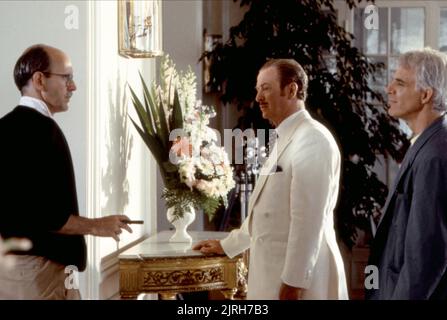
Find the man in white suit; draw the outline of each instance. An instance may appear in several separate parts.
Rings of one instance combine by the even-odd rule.
[[[267,62],[260,70],[257,78],[256,99],[260,106],[263,117],[269,120],[275,125],[278,137],[271,156],[263,166],[260,177],[250,199],[248,216],[239,230],[234,230],[223,240],[208,240],[197,243],[193,248],[202,252],[224,254],[233,257],[250,248],[248,290],[248,299],[348,299],[345,274],[342,258],[337,244],[333,220],[333,211],[337,201],[340,175],[340,154],[336,143],[330,132],[321,124],[313,119],[305,109],[305,102],[308,80],[304,70],[295,60],[285,59],[274,59]]]

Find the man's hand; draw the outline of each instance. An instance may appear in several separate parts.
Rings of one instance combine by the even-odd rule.
[[[95,219],[94,218],[95,225],[92,234],[96,236],[109,237],[113,237],[116,241],[120,241],[119,236],[122,232],[122,228],[126,230],[130,233],[132,233],[132,229],[128,226],[129,225],[125,222],[131,220],[127,216],[123,215],[113,215]]]
[[[71,215],[64,226],[56,232],[63,234],[80,235],[85,235],[89,234],[94,236],[111,237],[118,241],[119,241],[119,234],[121,234],[123,229],[127,230],[128,232],[132,233],[132,229],[128,226],[129,225],[125,222],[131,220],[125,215],[114,215],[93,219],[83,217],[79,216]]]
[[[302,298],[302,294],[304,290],[305,289],[290,286],[284,283],[282,283],[280,288],[279,297],[280,300],[299,300]]]
[[[201,241],[194,245],[192,249],[195,250],[201,250],[199,251],[203,253],[206,254],[216,253],[214,254],[225,254],[225,253],[221,245],[219,240],[203,240],[205,241]]]

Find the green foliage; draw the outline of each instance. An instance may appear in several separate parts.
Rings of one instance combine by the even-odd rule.
[[[183,114],[181,105],[178,96],[177,87],[173,91],[174,98],[172,99],[173,103],[170,105],[171,97],[170,98],[171,91],[170,89],[165,103],[159,92],[156,99],[156,91],[155,84],[150,92],[143,77],[140,72],[140,78],[143,89],[144,105],[130,85],[129,86],[133,105],[138,115],[140,126],[136,121],[131,118],[131,120],[139,134],[153,155],[158,165],[165,183],[168,177],[172,178],[177,172],[176,168],[169,160],[169,153],[172,143],[169,139],[169,134],[172,130],[183,128]],[[168,119],[166,112],[173,115]]]
[[[373,169],[378,155],[390,156],[398,162],[402,159],[409,142],[399,128],[397,121],[388,116],[384,100],[381,94],[370,87],[368,81],[382,66],[370,63],[358,49],[352,46],[353,35],[337,24],[333,0],[287,0],[283,1],[269,0],[242,0],[240,5],[250,7],[240,24],[231,28],[228,42],[203,55],[212,60],[210,85],[222,90],[222,99],[224,103],[234,103],[238,109],[244,112],[237,125],[241,129],[251,128],[270,128],[269,123],[262,119],[259,107],[254,101],[256,78],[259,69],[269,58],[294,58],[303,66],[309,77],[309,88],[306,102],[307,108],[315,118],[324,124],[331,130],[338,142],[343,157],[341,191],[336,212],[336,228],[339,235],[349,247],[355,242],[357,228],[369,231],[369,216],[378,214],[386,199],[387,186],[379,180]],[[348,0],[348,4],[351,8],[361,1]]]
[[[163,188],[162,198],[166,200],[166,207],[174,207],[173,215],[177,218],[182,218],[184,211],[188,210],[190,204],[196,208],[202,208],[204,212],[208,217],[211,221],[220,205],[223,200],[226,207],[226,198],[219,198],[209,197],[200,192],[195,189],[191,189],[184,184],[180,185],[171,185],[177,182],[171,182],[173,183],[168,183],[168,187]]]

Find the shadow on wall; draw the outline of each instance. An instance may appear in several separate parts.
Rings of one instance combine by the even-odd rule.
[[[106,199],[104,206],[102,207],[102,211],[106,213],[123,213],[129,202],[129,183],[127,177],[127,170],[133,145],[133,139],[128,130],[127,103],[126,91],[122,89],[126,87],[121,82],[121,77],[119,73],[117,79],[115,96],[113,93],[113,86],[109,81],[109,126],[106,135],[106,153],[108,161],[107,168],[102,171],[101,186]]]

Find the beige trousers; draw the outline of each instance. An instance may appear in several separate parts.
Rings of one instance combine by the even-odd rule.
[[[8,269],[1,268],[0,273],[0,299],[17,300],[79,300],[81,297],[78,289],[65,289],[65,281],[68,275],[65,272],[65,266],[40,256],[20,255],[14,255],[14,265]]]

